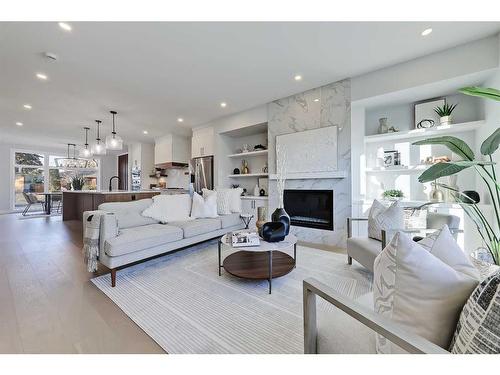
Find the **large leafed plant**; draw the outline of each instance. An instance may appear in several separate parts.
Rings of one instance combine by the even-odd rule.
[[[492,157],[499,147],[500,141],[500,126],[481,144],[480,151],[482,157],[477,158],[470,146],[460,139],[452,136],[444,136],[426,139],[412,144],[417,145],[443,145],[461,158],[462,160],[434,164],[422,173],[419,177],[419,182],[423,183],[437,180],[439,178],[456,174],[466,169],[472,168],[478,173],[488,192],[497,222],[490,222],[483,213],[477,203],[461,192],[443,183],[437,183],[437,185],[449,191],[454,198],[463,208],[467,215],[471,218],[496,264],[500,264],[500,237],[499,233],[500,223],[500,187],[496,172],[496,167]],[[467,87],[459,90],[463,94],[500,101],[500,90],[491,88]]]

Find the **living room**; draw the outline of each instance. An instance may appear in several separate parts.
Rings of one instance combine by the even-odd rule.
[[[500,157],[500,21],[425,21],[425,17],[410,22],[362,21],[277,22],[196,22],[192,19],[160,20],[150,16],[103,19],[53,16],[44,17],[22,22],[16,14],[0,22],[2,77],[0,169],[6,177],[0,185],[0,271],[1,331],[0,354],[171,354],[270,354],[292,354],[297,360],[305,354],[450,354],[498,354],[500,350],[500,185],[496,174]],[[367,369],[373,356],[363,356]]]

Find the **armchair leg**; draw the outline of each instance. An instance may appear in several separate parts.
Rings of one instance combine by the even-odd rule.
[[[303,313],[304,335],[304,354],[317,354],[317,338],[316,315],[316,295],[309,289],[305,280],[303,282]]]
[[[115,269],[111,269],[111,286],[114,287],[116,286],[116,274],[117,270]]]
[[[352,257],[348,255],[347,256],[347,261],[348,265],[352,265]]]

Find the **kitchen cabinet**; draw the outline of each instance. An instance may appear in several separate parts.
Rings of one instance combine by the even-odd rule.
[[[193,130],[193,134],[191,142],[191,158],[200,157],[214,155],[214,129],[211,127],[207,127],[205,128],[197,129]]]
[[[254,216],[250,223],[249,228],[254,228],[257,220],[257,209],[260,207],[268,207],[268,202],[266,198],[249,196],[244,196],[246,197],[242,197],[242,213],[246,214],[250,214]],[[269,212],[268,214],[267,220],[269,220]]]
[[[156,138],[155,140],[154,159],[155,165],[175,162],[178,163],[188,163],[190,158],[189,143],[189,138],[172,134],[168,134],[161,137]]]

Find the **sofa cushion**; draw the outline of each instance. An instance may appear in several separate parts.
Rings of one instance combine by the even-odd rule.
[[[109,212],[114,213],[118,223],[118,227],[122,229],[153,224],[157,224],[159,221],[140,215],[147,208],[152,205],[153,201],[152,199],[141,199],[141,200],[126,202],[112,202],[100,204],[97,209]]]
[[[242,221],[239,213],[234,213],[232,214],[219,216],[222,226],[222,228],[226,228],[242,224]]]
[[[413,241],[403,232],[398,232],[376,259],[374,263],[374,274],[373,289],[376,312],[390,319],[409,331],[447,349],[451,340],[462,308],[478,283],[479,274],[453,238],[448,228],[444,226],[442,230],[417,243]],[[377,336],[377,353],[390,353],[399,352],[390,341],[381,336]]]
[[[320,354],[376,354],[375,337],[372,330],[333,305],[318,297],[317,316],[317,352]],[[360,305],[373,311],[373,296],[371,292],[360,297],[356,300]]]
[[[381,230],[396,230],[404,228],[404,211],[397,201],[393,202],[387,209],[379,200],[374,200],[368,216],[368,237],[381,241]]]
[[[380,241],[371,238],[365,237],[353,237],[347,239],[347,251],[348,255],[352,257],[366,268],[373,272],[373,266],[375,258],[379,255],[382,250]]]
[[[221,222],[219,218],[204,218],[202,219],[198,219],[187,221],[183,221],[171,222],[170,224],[177,227],[181,228],[184,234],[184,238],[188,238],[214,231],[221,229]]]
[[[191,198],[189,194],[182,194],[164,195],[163,194],[154,196],[152,205],[142,212],[143,217],[149,217],[164,223],[169,223],[175,221],[184,221],[191,220],[190,214],[191,208]]]
[[[105,241],[104,249],[106,254],[109,256],[118,256],[145,249],[180,240],[183,238],[183,231],[179,228],[175,226],[159,224],[153,224],[136,227],[121,230],[118,236]]]

